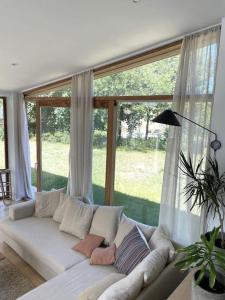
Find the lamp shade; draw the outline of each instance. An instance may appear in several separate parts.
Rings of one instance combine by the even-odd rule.
[[[154,122],[168,125],[177,126],[181,126],[181,125],[176,116],[175,117],[175,113],[172,110],[168,109],[165,110],[160,114],[153,119],[152,118],[152,122]]]

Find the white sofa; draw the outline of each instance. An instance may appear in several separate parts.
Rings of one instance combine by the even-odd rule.
[[[9,218],[0,222],[0,228],[5,242],[12,248],[28,263],[40,274],[48,281],[18,299],[23,300],[57,300],[61,299],[74,300],[87,288],[91,286],[109,274],[117,272],[114,266],[94,266],[89,264],[89,260],[83,255],[70,248],[80,241],[74,236],[58,231],[59,223],[57,223],[51,218],[38,218],[34,216],[34,201],[29,201],[12,206],[9,210]],[[185,274],[180,272],[174,267],[174,263],[170,263],[152,284],[141,291],[137,299],[142,300],[148,299],[161,300],[167,299],[170,294],[183,279]]]

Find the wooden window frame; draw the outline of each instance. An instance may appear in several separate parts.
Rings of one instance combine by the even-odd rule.
[[[120,102],[132,102],[136,103],[141,102],[172,102],[173,98],[173,95],[152,95],[148,96],[113,96],[93,97],[93,108],[103,108],[108,110],[107,142],[106,164],[105,185],[105,197],[104,201],[106,205],[112,205],[113,201],[114,191],[115,167],[116,146],[115,145],[116,141],[117,123],[117,104]],[[24,101],[36,103],[36,151],[37,163],[36,161],[37,190],[40,191],[42,190],[42,156],[41,127],[41,107],[70,107],[71,103],[70,97],[32,97]]]

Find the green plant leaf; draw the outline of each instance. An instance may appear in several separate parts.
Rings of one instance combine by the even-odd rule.
[[[209,284],[211,289],[214,287],[216,278],[216,272],[214,264],[210,262],[209,265],[210,266],[209,273]]]
[[[196,280],[196,285],[199,285],[205,275],[206,271],[206,267],[204,266],[200,271],[200,272]]]

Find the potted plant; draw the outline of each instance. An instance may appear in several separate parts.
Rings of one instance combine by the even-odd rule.
[[[219,227],[213,229],[208,240],[205,235],[201,235],[201,241],[187,247],[177,250],[179,253],[183,253],[183,258],[174,265],[182,270],[188,270],[192,268],[197,268],[193,276],[192,285],[192,300],[220,300],[225,299],[225,278],[217,269],[218,265],[221,269],[225,270],[225,252],[215,246],[216,239],[218,238],[219,232],[221,228]]]
[[[202,167],[204,161],[202,157],[195,168],[194,167],[191,158],[186,159],[182,151],[180,154],[180,163],[179,167],[183,174],[189,178],[189,181],[184,188],[187,198],[186,202],[192,200],[191,211],[195,206],[206,209],[206,218],[209,213],[215,218],[217,215],[219,220],[221,230],[220,235],[215,242],[216,246],[225,249],[224,227],[225,213],[225,172],[220,175],[217,159],[207,158],[206,163],[207,166],[205,170]],[[209,240],[209,232],[205,235]]]

